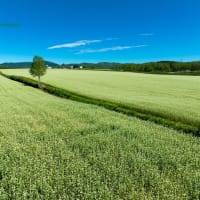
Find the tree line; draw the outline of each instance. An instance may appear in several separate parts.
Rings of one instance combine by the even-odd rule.
[[[118,71],[122,71],[139,72],[185,72],[196,71],[200,71],[200,62],[182,62],[166,61],[163,61],[159,62],[152,62],[140,64],[121,64],[117,66],[112,68],[112,70]]]

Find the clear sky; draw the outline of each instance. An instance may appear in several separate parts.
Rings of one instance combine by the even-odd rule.
[[[34,55],[39,55],[43,57],[47,60],[54,61],[58,63],[85,62],[100,62],[104,61],[123,62],[142,62],[160,60],[176,60],[180,61],[195,60],[200,60],[200,0],[0,0],[0,63],[4,62],[23,61],[31,61]],[[18,23],[20,26],[5,26],[4,23]]]

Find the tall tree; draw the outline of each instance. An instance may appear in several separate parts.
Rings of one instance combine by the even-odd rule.
[[[41,88],[41,76],[45,75],[46,73],[46,68],[45,63],[42,57],[38,56],[36,56],[33,58],[33,62],[32,65],[30,69],[30,74],[34,77],[38,77],[38,87]]]

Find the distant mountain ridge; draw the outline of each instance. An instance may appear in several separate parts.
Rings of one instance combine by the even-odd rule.
[[[72,68],[70,67],[75,65],[82,66],[85,68],[92,69],[98,68],[96,69],[110,69],[114,67],[116,67],[120,65],[120,63],[108,62],[90,63],[76,63],[64,64],[60,65],[56,63],[48,61],[45,61],[45,65],[54,68]],[[30,68],[32,63],[33,62],[8,62],[0,64],[0,68]]]
[[[4,63],[0,64],[0,67],[4,67],[17,68],[27,68],[31,67],[32,62],[7,62],[9,63]],[[45,61],[45,65],[47,66],[54,67],[59,67],[60,65],[56,63],[48,61]]]

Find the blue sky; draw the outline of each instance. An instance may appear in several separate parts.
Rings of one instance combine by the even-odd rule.
[[[31,61],[34,55],[39,55],[48,60],[59,63],[100,62],[104,61],[119,62],[141,62],[161,60],[176,60],[181,61],[200,60],[200,0],[1,0],[0,13],[0,24],[9,23],[19,23],[19,26],[11,27],[0,26],[0,62]]]

